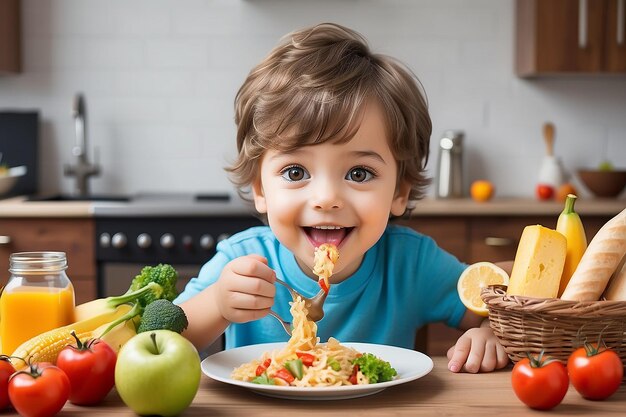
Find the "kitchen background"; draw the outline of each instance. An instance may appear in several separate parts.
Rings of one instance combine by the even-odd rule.
[[[546,120],[556,124],[556,153],[571,172],[580,167],[594,167],[607,158],[617,167],[626,168],[626,78],[622,76],[565,76],[524,79],[516,77],[514,68],[515,2],[511,0],[378,0],[302,1],[255,0],[108,0],[58,0],[52,1],[22,0],[22,73],[0,76],[0,109],[38,109],[41,119],[39,188],[41,192],[72,192],[76,179],[63,176],[63,165],[75,162],[71,152],[76,140],[71,110],[74,93],[84,92],[88,111],[89,160],[94,161],[94,148],[103,173],[89,181],[93,193],[130,193],[150,191],[227,192],[233,190],[222,168],[235,156],[234,96],[250,69],[261,60],[286,32],[319,22],[332,21],[360,30],[374,50],[397,57],[409,65],[423,83],[429,100],[434,129],[431,141],[430,173],[435,172],[439,139],[445,129],[462,129],[465,133],[466,184],[483,177],[494,182],[499,196],[533,196],[539,168],[545,150],[541,127]]]

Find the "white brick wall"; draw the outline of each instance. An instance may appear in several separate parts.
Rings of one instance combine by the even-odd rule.
[[[467,182],[484,176],[495,182],[499,195],[531,196],[544,149],[540,126],[549,119],[557,126],[556,151],[569,169],[596,165],[608,154],[616,165],[626,168],[626,77],[567,77],[528,81],[513,76],[513,0],[339,0],[335,1],[237,0],[51,0],[23,0],[24,73],[0,78],[0,108],[39,108],[42,115],[42,190],[47,191],[71,191],[74,180],[62,177],[62,165],[73,161],[71,156],[74,134],[70,111],[73,93],[81,90],[87,96],[90,148],[98,147],[104,175],[91,181],[93,192],[185,191],[190,192],[226,191],[232,188],[221,167],[234,156],[233,97],[247,73],[288,31],[322,21],[335,21],[361,31],[377,51],[393,55],[407,63],[423,82],[430,102],[433,125],[431,161],[432,173],[436,164],[438,139],[445,128],[465,129]]]

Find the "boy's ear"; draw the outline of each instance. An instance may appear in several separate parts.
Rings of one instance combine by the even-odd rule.
[[[251,190],[253,195],[253,199],[255,207],[258,213],[263,214],[267,213],[267,207],[263,189],[260,179],[256,179],[251,186]]]
[[[407,181],[402,181],[399,185],[394,196],[391,207],[391,214],[397,217],[402,216],[405,212],[408,203],[409,195],[411,188],[411,184]]]

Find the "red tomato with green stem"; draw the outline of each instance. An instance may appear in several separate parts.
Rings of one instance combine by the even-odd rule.
[[[16,371],[10,361],[9,357],[5,355],[0,355],[0,410],[7,408],[10,404],[10,400],[8,394],[8,383],[10,376]]]
[[[516,363],[512,371],[512,386],[515,393],[520,400],[530,408],[541,410],[547,410],[555,407],[562,401],[568,390],[569,380],[566,368],[563,364],[556,359],[544,356],[542,351],[538,356],[535,357],[529,354],[528,357],[523,359]]]
[[[8,394],[11,402],[16,411],[23,417],[49,417],[53,416],[59,412],[67,401],[70,393],[70,383],[66,374],[58,367],[47,364],[42,367],[36,363],[30,365],[24,370],[14,373],[9,380],[8,389]]]
[[[57,358],[57,366],[67,374],[71,385],[70,402],[79,405],[93,405],[98,403],[108,394],[115,384],[115,368],[117,357],[112,348],[104,341],[97,339],[92,339],[82,342],[72,330],[72,335],[76,340],[76,345],[69,345],[60,352]]]
[[[607,348],[603,343],[601,347],[596,344],[585,343],[585,345],[575,350],[568,359],[567,366],[570,379],[574,387],[584,398],[592,400],[603,400],[609,397],[616,392],[622,382],[623,374],[623,364],[620,358],[616,352]]]

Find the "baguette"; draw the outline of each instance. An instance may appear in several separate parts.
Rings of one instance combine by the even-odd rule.
[[[607,300],[626,301],[626,257],[624,257],[621,262],[616,271],[616,273],[611,279],[605,292],[604,297]]]
[[[626,209],[625,209],[607,222],[598,232],[591,241],[560,299],[576,301],[595,301],[599,300],[606,287],[609,280],[626,253]]]

